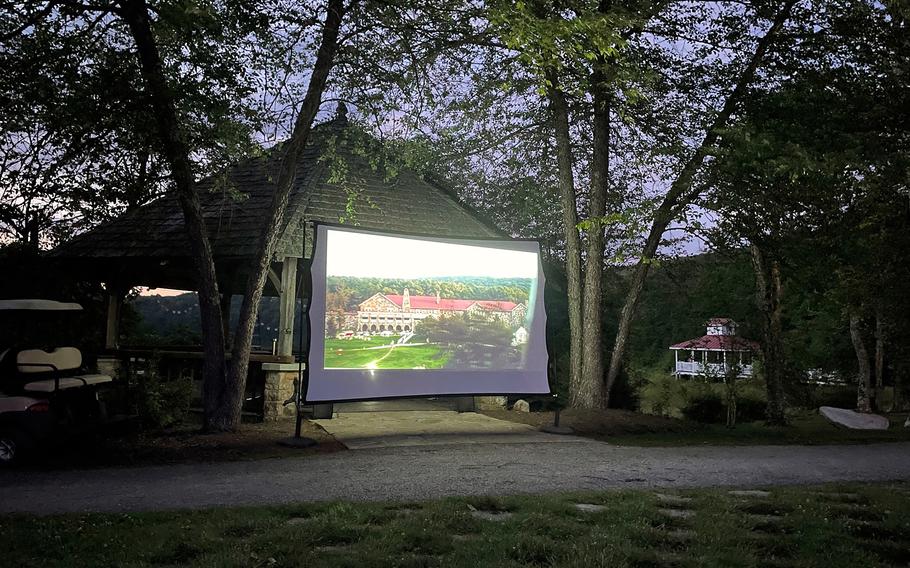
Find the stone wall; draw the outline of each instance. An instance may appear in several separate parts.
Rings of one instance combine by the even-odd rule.
[[[299,369],[298,363],[263,363],[263,369],[265,376],[264,396],[263,405],[263,421],[274,421],[295,416],[296,412],[293,403],[286,406],[283,403],[294,395],[294,382],[297,378]]]
[[[99,356],[97,360],[97,367],[98,373],[116,378],[118,378],[122,365],[121,361],[118,357]]]

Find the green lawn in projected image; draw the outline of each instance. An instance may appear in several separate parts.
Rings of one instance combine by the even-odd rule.
[[[398,338],[379,338],[369,341],[353,339],[326,339],[324,368],[371,369],[417,369],[422,368],[431,369],[444,368],[452,354],[441,346],[432,344],[419,344],[387,345]]]

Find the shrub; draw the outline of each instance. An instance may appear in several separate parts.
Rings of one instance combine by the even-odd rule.
[[[737,403],[736,405],[738,422],[753,422],[765,419],[767,410],[767,401],[762,397],[757,397],[751,393],[742,393],[737,396]]]
[[[639,406],[639,389],[635,386],[636,378],[624,366],[617,377],[610,394],[609,401],[610,408],[618,408],[628,410],[633,410]]]
[[[704,385],[704,388],[693,389],[687,398],[685,403],[681,410],[682,415],[687,419],[705,423],[718,423],[726,421],[726,409],[721,395],[709,385]]]
[[[664,372],[653,372],[646,374],[638,392],[639,408],[642,412],[663,416],[679,416],[681,409],[685,402],[685,383]]]
[[[187,377],[169,380],[163,380],[157,371],[157,360],[151,360],[146,363],[145,368],[137,371],[137,382],[136,387],[139,416],[145,426],[154,429],[162,429],[174,426],[184,421],[188,415],[193,395],[193,384],[191,379]]]
[[[857,391],[855,386],[851,385],[839,385],[835,386],[817,386],[812,394],[812,407],[828,406],[851,409],[855,408],[857,404]]]
[[[753,422],[765,419],[767,408],[767,393],[764,381],[760,379],[753,378],[738,381],[737,386],[737,422]]]

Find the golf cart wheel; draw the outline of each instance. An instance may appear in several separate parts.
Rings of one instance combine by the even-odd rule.
[[[13,466],[19,461],[21,452],[21,445],[18,438],[13,432],[5,431],[0,431],[0,468]]]

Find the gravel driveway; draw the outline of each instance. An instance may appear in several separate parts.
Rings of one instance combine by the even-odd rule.
[[[499,443],[381,448],[306,457],[257,461],[54,472],[5,472],[0,475],[0,512],[54,513],[59,512],[162,510],[219,506],[256,505],[325,500],[418,500],[452,495],[537,493],[561,491],[643,487],[698,486],[758,486],[846,481],[910,480],[910,442],[851,446],[793,446],[652,448],[620,447],[588,440],[563,444]]]

